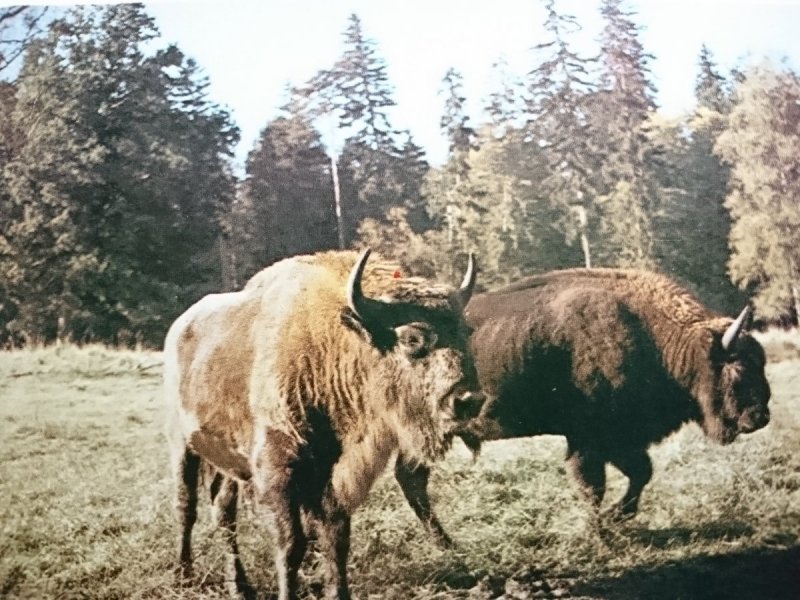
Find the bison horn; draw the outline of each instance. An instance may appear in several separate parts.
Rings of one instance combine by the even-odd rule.
[[[466,305],[470,299],[473,292],[476,280],[477,271],[475,261],[474,253],[469,254],[467,269],[458,292],[463,305]]]
[[[735,346],[737,340],[744,328],[745,323],[750,314],[751,310],[749,305],[743,309],[739,315],[727,329],[723,335],[721,342],[723,349],[726,351],[732,350]]]
[[[361,253],[349,276],[346,293],[348,306],[359,318],[362,322],[366,322],[370,320],[369,316],[373,311],[375,301],[369,299],[364,296],[362,290],[361,281],[367,260],[371,253],[371,249],[366,248]]]

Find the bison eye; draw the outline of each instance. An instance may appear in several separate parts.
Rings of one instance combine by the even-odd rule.
[[[422,358],[426,356],[435,344],[436,340],[436,335],[426,324],[414,324],[403,326],[396,329],[398,343],[405,353],[413,358]]]

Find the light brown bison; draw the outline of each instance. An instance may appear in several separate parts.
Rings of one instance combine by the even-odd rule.
[[[297,598],[297,574],[310,537],[317,537],[326,573],[326,597],[341,599],[349,598],[346,569],[350,532],[350,517],[394,453],[400,450],[408,460],[428,463],[442,456],[460,426],[479,412],[482,403],[462,312],[475,283],[473,259],[459,290],[417,278],[398,278],[393,264],[379,258],[367,264],[368,250],[359,257],[353,252],[335,252],[286,259],[260,272],[239,292],[207,296],[186,311],[172,326],[165,341],[165,382],[169,413],[168,435],[177,483],[177,507],[180,520],[179,573],[183,578],[191,573],[190,535],[196,516],[198,478],[202,466],[210,470],[214,514],[227,542],[226,585],[233,596],[252,595],[238,553],[236,538],[237,495],[243,482],[250,482],[260,514],[262,506],[274,537],[276,566],[281,600]]]
[[[612,517],[625,518],[635,515],[642,490],[653,475],[647,448],[689,422],[697,422],[711,439],[726,445],[740,434],[751,432],[768,424],[770,389],[764,374],[765,354],[760,344],[744,331],[749,311],[746,307],[735,321],[709,312],[687,291],[665,276],[633,270],[605,269],[557,271],[526,279],[500,290],[475,296],[467,307],[467,322],[474,330],[471,343],[482,388],[488,398],[477,425],[460,437],[475,451],[483,440],[550,434],[564,435],[568,441],[567,461],[583,492],[597,508],[605,493],[605,464],[612,463],[630,480],[626,494],[610,511]],[[416,514],[446,545],[449,540],[432,510],[427,492],[428,467],[407,464],[400,458],[396,464],[396,477]]]

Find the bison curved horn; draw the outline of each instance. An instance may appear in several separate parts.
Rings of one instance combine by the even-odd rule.
[[[735,346],[737,340],[744,328],[745,323],[750,314],[751,310],[749,305],[744,308],[736,319],[732,322],[723,335],[721,342],[722,347],[726,351],[732,350]]]
[[[370,317],[374,312],[376,302],[365,297],[362,290],[361,281],[367,260],[371,253],[371,249],[367,248],[362,251],[350,274],[347,285],[346,294],[348,307],[357,315],[362,322],[366,322],[370,321]]]
[[[467,269],[460,287],[458,293],[463,305],[466,305],[470,299],[473,292],[476,280],[477,271],[475,261],[474,253],[469,254]]]

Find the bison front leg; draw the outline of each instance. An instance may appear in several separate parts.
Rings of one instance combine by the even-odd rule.
[[[308,541],[302,526],[298,506],[292,503],[277,501],[267,502],[270,515],[269,523],[273,534],[275,549],[275,562],[279,591],[278,600],[295,600],[299,599],[298,590],[298,575],[302,561],[305,555]]]
[[[325,515],[317,521],[317,531],[319,548],[323,556],[326,580],[325,597],[330,600],[350,600],[347,575],[347,562],[350,546],[350,517],[344,510],[333,510],[325,511]]]
[[[296,462],[297,446],[287,435],[277,430],[269,429],[266,435],[266,442],[256,458],[252,481],[255,489],[258,505],[266,510],[267,522],[273,536],[276,573],[279,589],[278,600],[296,600],[298,596],[298,573],[307,548],[308,539],[303,527],[297,481],[293,480],[296,476],[295,469],[292,465]]]
[[[636,515],[642,491],[652,477],[652,463],[645,449],[636,449],[612,458],[611,463],[617,467],[629,480],[628,488],[623,498],[609,510],[608,516],[614,520],[621,521],[631,518]]]
[[[428,530],[432,533],[438,544],[446,548],[453,547],[453,542],[442,526],[432,509],[427,487],[430,473],[430,469],[424,465],[417,465],[413,466],[404,460],[402,456],[398,456],[395,466],[395,476],[405,497],[417,516]]]
[[[572,441],[568,440],[567,461],[571,471],[577,482],[582,493],[588,500],[595,510],[599,509],[605,493],[606,484],[605,467],[605,459],[592,449],[575,445]]]
[[[251,599],[254,594],[247,580],[245,572],[239,556],[239,552],[237,540],[236,525],[239,484],[233,479],[216,474],[212,486],[213,506],[212,510],[215,522],[220,529],[225,539],[226,547],[225,584],[229,595],[233,598]]]

